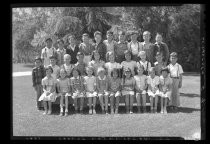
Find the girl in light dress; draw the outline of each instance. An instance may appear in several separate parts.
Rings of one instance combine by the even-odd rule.
[[[154,63],[155,69],[155,73],[158,77],[159,76],[161,75],[161,71],[162,67],[165,67],[167,65],[164,65],[162,54],[159,52],[157,52],[156,55],[156,60],[158,60]]]
[[[60,98],[60,116],[63,116],[63,111],[64,113],[63,108],[64,104],[63,103],[64,97],[65,99],[65,116],[69,115],[68,114],[68,96],[71,96],[70,91],[70,83],[69,78],[66,77],[66,71],[63,69],[61,69],[60,72],[60,78],[56,80],[59,82],[57,82],[57,86]]]
[[[69,78],[71,77],[72,69],[74,68],[74,64],[69,63],[71,62],[71,56],[69,54],[65,54],[64,57],[64,62],[63,66],[62,64],[60,68],[65,70],[67,73],[66,72],[66,77]]]
[[[49,116],[52,112],[52,102],[55,102],[56,98],[55,85],[56,87],[57,80],[52,77],[51,75],[53,72],[53,70],[51,66],[47,66],[46,69],[46,78],[45,76],[42,80],[43,91],[44,91],[42,95],[40,96],[39,101],[42,101],[43,99],[44,108],[45,112],[42,114],[46,115],[44,114],[49,114]],[[48,111],[47,105],[48,103],[49,109]]]
[[[170,101],[172,89],[172,79],[167,75],[169,75],[169,71],[167,67],[161,69],[160,83],[160,87],[161,103],[161,113],[167,113],[167,105],[169,99]]]
[[[86,66],[86,70],[87,76],[84,77],[84,83],[85,87],[86,95],[88,99],[89,107],[89,114],[96,114],[95,108],[96,104],[97,93],[96,90],[96,78],[97,77],[93,76],[93,67],[88,66],[87,68]],[[92,105],[93,103],[93,107],[92,109]]]
[[[155,68],[153,67],[152,66],[149,70],[149,75],[147,79],[148,88],[148,92],[147,92],[150,98],[150,103],[151,111],[152,113],[156,113],[157,111],[158,96],[160,95],[159,86],[160,81],[159,76],[156,76],[155,73]]]
[[[118,114],[118,110],[119,104],[121,93],[121,79],[119,77],[119,69],[114,68],[111,72],[111,76],[109,80],[109,88],[110,96],[109,94],[110,98],[111,114],[113,114],[114,112],[114,104],[115,102],[115,114]]]
[[[78,102],[80,105],[80,113],[83,114],[83,110],[84,98],[85,94],[83,93],[85,92],[84,89],[85,91],[84,86],[84,79],[80,74],[79,70],[75,68],[73,68],[72,73],[73,77],[70,78],[70,82],[72,93],[72,97],[74,101],[75,113],[78,113]]]
[[[107,115],[108,113],[108,99],[109,95],[108,88],[108,79],[106,75],[105,74],[105,69],[101,67],[97,69],[99,70],[97,71],[98,75],[96,79],[96,83],[98,94],[99,99],[102,111],[102,114],[104,114],[104,104],[105,106],[105,111]]]
[[[94,50],[96,51],[93,51],[92,55],[92,59],[89,63],[89,67],[90,66],[94,68],[94,73],[96,77],[97,75],[97,71],[99,67],[104,67],[105,63],[102,59],[101,61],[100,54],[97,52],[99,51]]]
[[[114,52],[110,52],[112,51],[108,52],[107,51],[106,57],[107,61],[110,61],[106,63],[105,62],[105,67],[107,71],[107,74],[110,78],[111,76],[111,72],[114,68],[119,69],[121,69],[121,65],[119,63],[115,62],[115,57]]]
[[[141,111],[141,106],[143,106],[143,112],[146,112],[146,96],[147,80],[147,76],[143,74],[144,70],[144,66],[142,65],[141,64],[138,68],[138,75],[136,75],[134,76],[135,82],[136,97],[137,103],[138,113],[142,112]]]
[[[124,72],[122,82],[122,95],[125,96],[126,114],[127,113],[129,113],[129,106],[130,108],[130,114],[134,113],[133,112],[133,101],[134,95],[135,81],[132,75],[131,70],[132,69],[128,68],[124,70]]]

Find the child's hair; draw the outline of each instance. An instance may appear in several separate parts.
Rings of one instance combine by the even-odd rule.
[[[99,67],[97,71],[97,75],[98,74],[103,71],[105,72],[105,69],[103,67]]]
[[[110,51],[106,53],[106,60],[109,61],[110,54],[111,56],[113,53],[115,59],[115,57],[114,52]]]
[[[70,58],[72,57],[68,54],[65,54],[64,56],[64,60],[66,57],[70,57]]]
[[[119,77],[119,69],[114,68],[111,72],[111,77],[113,77],[113,73],[116,72],[117,72],[117,77]]]
[[[50,68],[52,74],[53,72],[53,68],[51,66],[47,66],[45,69],[45,71],[49,70]]]
[[[49,37],[45,39],[45,42],[50,41],[52,42],[52,38]]]
[[[138,55],[139,58],[140,56],[141,55],[146,55],[146,52],[144,51],[140,51]]]
[[[125,72],[129,72],[128,71],[130,72],[130,77],[132,77],[131,69],[129,68],[127,68],[123,70],[123,74],[122,79],[123,77],[123,84],[125,83],[125,79],[126,75],[125,77]]]
[[[138,67],[137,71],[139,71],[140,68],[142,68],[144,72],[144,66],[140,64]]]
[[[170,55],[170,57],[174,57],[177,58],[177,53],[176,52],[172,52]]]
[[[67,71],[63,68],[61,68],[59,72],[64,71],[65,73],[66,75],[67,73]],[[61,78],[60,73],[59,74],[59,78]],[[66,76],[65,75],[65,77],[66,77]]]
[[[98,51],[96,50],[95,49],[92,53],[91,60],[95,60],[95,56],[94,58],[95,53],[98,53],[99,55],[100,56],[100,55]],[[101,58],[101,57],[98,59],[100,60]]]
[[[48,58],[51,60],[52,59],[56,60],[56,57],[53,55],[52,55]]]
[[[130,50],[126,50],[124,53],[124,57],[126,54],[130,54],[131,56],[131,60],[132,58],[132,52]]]
[[[93,73],[91,74],[94,75],[94,68],[92,66],[88,66],[84,69],[86,69],[86,71],[90,69],[90,71],[91,69]]]
[[[71,34],[69,35],[68,36],[68,40],[71,36],[74,40],[75,39],[75,35]]]
[[[113,35],[113,32],[111,31],[107,31],[106,35],[110,35],[108,34]]]
[[[169,69],[166,67],[162,67],[161,70],[161,74],[163,71],[167,71],[165,72],[170,73]]]
[[[81,74],[78,68],[75,67],[72,69],[71,76],[73,76],[73,71],[77,71],[79,76],[81,76]]]
[[[85,55],[81,52],[79,52],[78,51],[77,56],[83,55],[83,56]]]
[[[150,72],[155,72],[155,67],[151,67],[148,72],[149,72],[150,75],[152,73]]]
[[[150,36],[152,34],[148,31],[144,31],[143,34],[144,36],[147,32]]]
[[[84,37],[86,37],[84,36],[89,37],[89,34],[85,33],[81,36]]]
[[[96,35],[100,35],[102,38],[102,33],[100,31],[96,31],[95,33],[94,31],[94,38]]]
[[[162,37],[162,34],[158,32],[156,34],[156,38],[158,35]]]
[[[38,60],[41,62],[42,62],[42,61],[41,57],[37,56],[36,56],[34,60],[34,62]]]
[[[157,56],[161,56],[163,55],[159,52],[156,53],[156,58]]]
[[[57,43],[63,43],[64,45],[64,40],[63,39],[59,39],[58,38]]]

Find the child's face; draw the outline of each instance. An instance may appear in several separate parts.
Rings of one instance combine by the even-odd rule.
[[[142,75],[144,70],[143,69],[141,66],[138,70],[138,75]]]
[[[146,55],[145,54],[141,54],[140,57],[143,61],[144,60],[146,59]]]
[[[113,78],[117,78],[118,76],[118,75],[117,71],[114,71],[113,74]]]
[[[41,61],[40,60],[36,60],[35,63],[36,68],[37,67],[41,66]]]
[[[153,70],[151,71],[150,72],[150,76],[153,77],[155,76],[155,71]]]
[[[84,56],[83,55],[79,55],[78,57],[77,55],[78,62],[83,62]]]
[[[115,58],[114,59],[114,54],[110,54],[112,55],[109,55],[109,60],[110,62],[114,62]]]
[[[97,34],[95,37],[95,39],[96,43],[97,43],[101,42],[101,38],[102,40],[101,35]]]
[[[126,53],[125,56],[126,61],[127,60],[131,60],[131,54],[130,53]]]
[[[46,75],[49,76],[51,76],[52,71],[50,70],[52,69],[47,69],[46,71]]]
[[[125,40],[125,36],[123,35],[119,35],[119,41],[122,42]]]
[[[84,43],[89,43],[89,37],[87,36],[83,36],[82,39]]]
[[[63,49],[64,45],[62,42],[59,42],[58,44],[58,48],[61,49]]]
[[[94,55],[95,60],[99,60],[100,58],[100,56],[98,52],[95,52]]]
[[[54,59],[50,59],[50,63],[53,67],[56,63],[56,60]]]
[[[89,76],[93,74],[93,70],[89,68],[90,69],[86,69],[88,70],[86,71]]]
[[[168,75],[169,74],[165,71],[162,71],[162,75],[165,79]]]
[[[77,70],[73,70],[73,75],[74,77],[78,77],[78,75],[79,75]]]
[[[125,75],[128,79],[131,75],[131,72],[130,71],[127,71],[126,70]]]
[[[105,71],[101,71],[97,74],[101,77],[104,77],[105,75]]]
[[[67,73],[63,70],[61,70],[60,73],[61,78],[65,78],[66,74]]]
[[[136,41],[137,39],[137,34],[133,34],[132,36],[131,34],[131,41]]]
[[[155,41],[159,43],[162,42],[162,36],[161,35],[157,35],[155,39],[157,40]]]
[[[46,42],[46,46],[49,48],[53,47],[52,46],[52,41],[51,40],[47,40]]]
[[[69,43],[71,44],[75,44],[75,40],[74,37],[70,36],[68,39]]]
[[[170,57],[170,60],[172,64],[175,64],[177,62],[177,58],[175,57]]]
[[[71,60],[71,59],[70,55],[69,57],[64,57],[64,59],[65,65],[66,63],[69,64]]]
[[[157,54],[156,59],[158,62],[162,62],[162,55],[158,55]]]
[[[111,40],[110,41],[113,39],[113,35],[109,34],[107,36],[107,40]]]
[[[144,41],[147,41],[147,43],[150,39],[150,34],[148,33],[144,33],[143,36]]]

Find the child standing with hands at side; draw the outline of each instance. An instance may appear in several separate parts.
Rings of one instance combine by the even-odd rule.
[[[58,81],[57,84],[58,92],[60,96],[60,116],[63,116],[63,111],[64,113],[63,108],[64,104],[63,103],[64,97],[65,99],[65,116],[69,115],[68,114],[68,96],[71,96],[70,91],[70,85],[69,78],[66,77],[66,71],[63,69],[61,69],[60,72],[60,78],[56,81]]]
[[[138,68],[138,75],[134,76],[135,81],[136,97],[137,103],[138,113],[142,112],[141,111],[141,102],[143,107],[143,112],[146,112],[146,96],[147,80],[147,76],[143,74],[144,70],[144,68],[141,64]],[[142,97],[142,102],[141,100]]]
[[[150,74],[147,79],[148,88],[148,92],[147,92],[150,98],[150,103],[151,111],[152,113],[156,113],[157,111],[158,96],[160,95],[159,89],[159,85],[160,81],[159,76],[157,76],[155,75],[155,71],[154,67],[151,67],[149,71],[149,75]]]
[[[151,63],[150,62],[146,60],[146,52],[144,51],[140,51],[139,54],[140,60],[141,61],[137,62],[137,67],[141,65],[144,67],[144,71],[143,74],[148,76],[148,71],[151,67]]]
[[[42,84],[44,93],[40,96],[39,101],[42,101],[43,99],[44,108],[45,112],[42,114],[46,115],[44,114],[49,114],[49,116],[52,112],[52,102],[55,102],[56,98],[55,87],[57,82],[58,81],[51,76],[51,75],[53,72],[53,70],[51,66],[47,66],[49,67],[46,67],[46,78],[45,76],[42,80]],[[49,111],[48,111],[47,107],[47,103],[49,107]]]
[[[159,76],[161,75],[161,71],[162,67],[163,67],[167,66],[164,64],[162,54],[159,52],[157,52],[156,55],[156,60],[158,60],[154,63],[155,69],[155,73],[158,77]]]
[[[64,63],[60,68],[65,70],[66,72],[66,77],[69,78],[71,77],[72,69],[74,68],[74,64],[69,63],[71,62],[71,56],[69,54],[65,54],[64,57]]]
[[[84,83],[85,87],[86,95],[88,99],[89,107],[89,114],[96,114],[95,108],[96,104],[97,93],[96,90],[96,78],[97,77],[93,76],[93,72],[94,72],[92,67],[88,66],[87,68],[86,66],[86,70],[87,76],[84,77]],[[93,107],[92,109],[92,105],[93,103]]]
[[[170,62],[171,62],[168,66],[168,68],[170,72],[170,77],[171,77],[173,82],[172,85],[172,91],[170,105],[172,106],[172,110],[175,110],[175,112],[180,104],[180,99],[179,88],[183,87],[182,86],[182,78],[183,70],[181,65],[177,63],[178,57],[177,59],[177,54],[176,52],[172,52],[170,55]]]
[[[126,114],[127,113],[129,113],[129,106],[130,108],[130,114],[134,113],[133,112],[133,101],[134,95],[135,81],[133,77],[132,76],[131,70],[132,69],[128,68],[124,70],[124,73],[122,81],[122,95],[125,96]]]
[[[96,79],[96,83],[98,94],[99,99],[102,111],[102,114],[104,114],[104,100],[105,102],[105,113],[108,114],[108,95],[109,97],[108,88],[108,79],[106,75],[105,74],[105,69],[101,67],[99,67],[97,73],[98,73],[98,77]]]
[[[85,74],[86,69],[85,71],[86,63],[84,61],[84,54],[80,52],[78,52],[77,55],[78,62],[75,64],[75,68],[76,68],[81,72],[79,73],[83,76],[85,76],[86,72]]]

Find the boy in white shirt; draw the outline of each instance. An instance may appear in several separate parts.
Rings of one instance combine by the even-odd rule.
[[[148,76],[148,72],[151,67],[151,63],[146,60],[146,52],[144,51],[140,51],[139,53],[140,61],[138,62],[137,63],[138,68],[141,64],[144,68],[144,73],[142,73]]]
[[[51,73],[52,76],[55,80],[59,78],[60,72],[60,67],[56,65],[56,58],[54,56],[50,56],[50,66],[52,67],[53,71],[52,75]]]
[[[171,77],[173,82],[172,85],[172,89],[171,100],[169,104],[170,105],[172,106],[172,110],[177,110],[177,108],[180,104],[180,99],[179,88],[183,87],[182,86],[182,78],[183,70],[181,65],[177,63],[177,54],[176,52],[172,52],[170,55],[170,62],[171,62],[168,66],[168,68],[170,72],[170,77]]]

